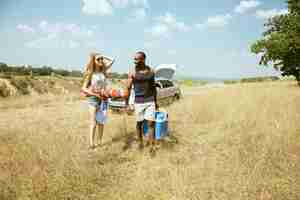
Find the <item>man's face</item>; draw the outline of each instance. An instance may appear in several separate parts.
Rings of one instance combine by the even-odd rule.
[[[134,62],[136,66],[137,65],[144,64],[145,61],[143,55],[139,54],[136,54],[134,58]]]

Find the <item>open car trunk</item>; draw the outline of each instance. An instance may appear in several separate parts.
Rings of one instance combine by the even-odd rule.
[[[158,66],[155,69],[155,78],[158,79],[165,79],[172,80],[175,74],[176,70],[178,66],[175,64],[162,64]]]

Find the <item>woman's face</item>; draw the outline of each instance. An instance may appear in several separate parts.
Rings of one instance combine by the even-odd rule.
[[[101,55],[97,55],[96,57],[95,55],[95,70],[100,71],[101,71],[104,66],[103,57]]]

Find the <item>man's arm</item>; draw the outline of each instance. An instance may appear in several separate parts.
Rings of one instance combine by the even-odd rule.
[[[151,68],[151,73],[153,73],[153,80],[154,94],[154,98],[155,106],[158,111],[159,107],[157,99],[157,91],[155,79],[155,71],[152,69]]]
[[[155,93],[154,91],[154,99],[156,110],[160,109],[159,108],[159,105],[157,99],[157,90],[156,85],[154,80]]]

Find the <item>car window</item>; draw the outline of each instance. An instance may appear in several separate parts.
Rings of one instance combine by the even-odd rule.
[[[161,82],[156,82],[155,86],[161,89],[162,88],[164,87],[162,85]]]
[[[161,80],[161,85],[162,83],[163,88],[168,88],[169,86],[166,80]]]
[[[173,87],[174,86],[173,82],[169,81],[167,81],[168,88],[169,87]]]
[[[172,82],[167,80],[162,80],[161,83],[162,81],[163,88],[167,88],[172,87],[174,86]]]

